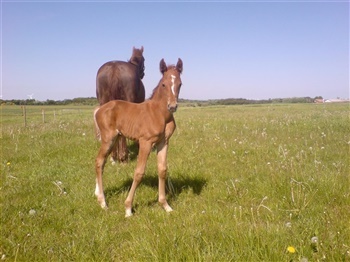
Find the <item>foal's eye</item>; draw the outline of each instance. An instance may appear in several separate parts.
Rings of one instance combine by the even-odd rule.
[[[165,87],[165,85],[166,84],[162,83],[162,86]]]

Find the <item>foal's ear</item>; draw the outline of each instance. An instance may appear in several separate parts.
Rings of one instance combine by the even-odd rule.
[[[163,58],[160,62],[160,71],[163,75],[167,70],[167,67],[165,62]]]
[[[177,69],[179,73],[182,73],[183,69],[183,63],[181,59],[179,57],[178,59],[178,63],[177,61],[176,69]]]
[[[142,54],[144,50],[144,47],[142,45],[140,49],[141,51]]]

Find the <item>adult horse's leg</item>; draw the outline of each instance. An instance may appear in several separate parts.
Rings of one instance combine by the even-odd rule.
[[[119,138],[118,145],[118,158],[119,162],[127,162],[128,158],[128,151],[126,139],[124,136],[122,136]]]
[[[123,163],[127,162],[128,158],[128,151],[126,139],[124,136],[120,136],[116,144],[113,146],[111,160],[113,166],[117,160],[118,161],[121,163]]]
[[[146,163],[152,147],[152,143],[151,143],[147,141],[140,141],[140,147],[137,161],[137,165],[134,174],[133,182],[127,197],[125,201],[125,206],[126,212],[125,217],[129,217],[132,216],[132,206],[135,193],[136,189],[141,181],[145,173]]]
[[[112,151],[110,161],[112,162],[112,165],[116,165],[115,164],[118,159],[118,143],[115,143],[113,146],[112,150],[111,149],[111,153]]]
[[[166,198],[166,187],[165,187],[167,171],[167,150],[168,146],[165,140],[164,138],[164,140],[160,142],[157,146],[157,152],[158,172],[159,182],[158,189],[159,191],[158,200],[161,205],[166,211],[166,212],[170,212],[174,210],[168,205]]]

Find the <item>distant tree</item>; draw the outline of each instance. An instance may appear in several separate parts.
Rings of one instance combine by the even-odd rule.
[[[46,102],[47,105],[56,105],[56,101],[47,99]]]

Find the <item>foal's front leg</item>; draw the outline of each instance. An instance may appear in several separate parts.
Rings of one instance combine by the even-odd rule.
[[[158,184],[159,191],[158,200],[161,205],[165,210],[166,212],[170,212],[174,210],[168,205],[166,198],[166,187],[165,187],[167,171],[167,151],[168,145],[164,139],[157,147],[157,154],[158,168],[159,186]]]
[[[137,187],[141,181],[145,173],[146,163],[152,147],[152,143],[148,142],[141,142],[140,140],[139,148],[139,152],[137,161],[137,165],[134,174],[133,182],[125,203],[126,212],[125,217],[129,217],[132,216],[132,206],[135,193]]]

